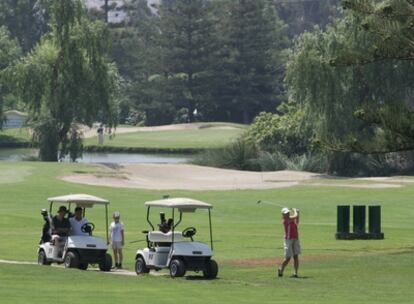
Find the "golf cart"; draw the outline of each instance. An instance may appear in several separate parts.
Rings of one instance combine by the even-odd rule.
[[[135,270],[138,275],[148,273],[151,269],[158,270],[169,268],[171,277],[180,277],[184,276],[187,270],[196,272],[202,271],[205,278],[210,279],[216,278],[218,271],[218,264],[212,259],[213,253],[213,242],[212,237],[211,214],[210,210],[212,205],[197,200],[186,198],[169,198],[160,200],[146,202],[147,210],[147,221],[153,231],[143,231],[146,237],[147,247],[137,251],[136,256]],[[188,227],[181,232],[176,230],[177,226],[181,223],[182,219],[183,213],[194,213],[197,209],[207,209],[209,218],[210,240],[210,246],[204,243],[196,241],[193,238],[197,231],[195,227]],[[172,212],[171,230],[167,232],[159,225],[161,231],[156,231],[153,224],[150,220],[150,212],[153,207],[170,208]],[[175,220],[177,210],[179,213],[179,219],[176,224]]]
[[[85,270],[88,268],[88,264],[98,264],[101,271],[110,271],[112,264],[112,258],[107,252],[109,242],[108,233],[108,207],[109,201],[98,197],[84,194],[73,194],[63,196],[48,198],[50,205],[49,214],[46,209],[42,209],[42,214],[45,221],[41,238],[38,249],[38,264],[43,265],[49,265],[52,263],[64,264],[65,268],[77,268]],[[84,235],[70,235],[66,237],[60,237],[58,242],[54,244],[51,238],[51,231],[53,226],[52,213],[52,208],[55,203],[61,205],[68,205],[69,215],[72,206],[81,207],[84,218],[86,208],[91,208],[95,205],[101,205],[105,206],[106,235],[106,239],[91,235],[95,227],[93,223],[86,223],[80,228]]]

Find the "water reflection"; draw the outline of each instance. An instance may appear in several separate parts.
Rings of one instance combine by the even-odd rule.
[[[191,160],[192,156],[188,155],[166,154],[139,154],[117,153],[103,153],[84,153],[82,158],[76,161],[80,163],[185,163]],[[0,149],[0,160],[17,161],[33,158],[37,156],[38,150],[34,149]],[[65,161],[69,161],[68,157]]]

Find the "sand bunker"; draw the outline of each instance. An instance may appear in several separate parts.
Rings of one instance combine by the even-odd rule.
[[[240,171],[207,167],[185,164],[126,164],[112,165],[108,164],[95,167],[96,171],[77,172],[60,178],[68,182],[102,186],[160,190],[197,190],[201,191],[212,190],[268,189],[290,187],[300,185],[314,187],[338,187],[368,189],[384,188],[398,188],[406,186],[409,181],[403,182],[400,177],[393,179],[347,179],[331,177],[325,175],[307,172],[291,171],[261,172]]]
[[[266,189],[288,187],[298,185],[300,182],[314,178],[319,178],[318,174],[304,172],[288,171],[266,172],[253,172],[221,169],[183,164],[131,164],[115,167],[105,167],[104,170],[94,173],[82,173],[73,174],[62,177],[63,180],[70,182],[104,186],[119,187],[152,189],[169,190],[177,189],[186,190],[224,190],[247,189]]]

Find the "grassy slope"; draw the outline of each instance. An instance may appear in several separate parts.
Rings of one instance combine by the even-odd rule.
[[[176,130],[145,132],[141,132],[122,134],[117,134],[111,141],[106,134],[105,146],[116,147],[151,148],[160,149],[167,148],[171,149],[190,148],[201,149],[222,147],[230,141],[236,138],[244,132],[247,126],[231,123],[203,123],[202,128],[195,130]],[[18,129],[8,129],[0,130],[0,143],[30,143],[31,139],[27,128],[20,128]],[[86,146],[91,145],[97,145],[97,137],[89,138],[84,140]],[[220,129],[220,127],[233,127],[233,129]],[[128,127],[127,125],[122,125],[123,128]]]
[[[393,302],[410,303],[414,296],[413,224],[414,212],[412,205],[414,187],[409,186],[398,189],[347,189],[328,187],[298,187],[283,189],[256,191],[197,192],[171,191],[172,196],[190,196],[212,202],[214,206],[213,218],[216,256],[220,266],[219,280],[207,281],[179,279],[172,280],[166,277],[122,277],[88,271],[66,270],[54,267],[10,265],[0,264],[0,298],[15,303],[41,303],[61,292],[60,303],[69,303],[75,294],[77,303],[97,302],[102,303],[127,303],[143,300],[162,303],[171,303],[173,299],[182,303],[272,303],[276,302],[309,303],[388,303]],[[66,183],[53,178],[67,172],[86,168],[82,165],[0,162],[0,209],[3,216],[0,222],[0,237],[4,245],[0,246],[0,259],[35,261],[37,244],[42,223],[40,209],[46,207],[46,197],[68,193],[85,192],[111,199],[110,211],[120,210],[126,227],[125,267],[133,269],[135,250],[144,243],[130,244],[132,240],[142,239],[140,231],[146,228],[144,201],[161,197],[166,192],[87,186]],[[273,258],[282,254],[281,242],[282,234],[278,208],[254,203],[259,199],[275,201],[300,208],[302,212],[301,235],[304,261],[300,273],[307,278],[296,280],[287,278],[275,279],[275,266],[242,266],[252,259]],[[380,241],[336,241],[333,237],[335,231],[336,205],[346,203],[367,203],[380,203],[383,207],[383,230],[387,239]],[[201,212],[184,218],[183,227],[196,224],[199,232],[199,239],[207,239],[207,216]],[[97,234],[103,234],[102,221],[103,209],[95,208],[87,217],[98,225]],[[235,259],[242,259],[238,266],[233,264]]]
[[[31,143],[31,138],[27,128],[15,128],[11,129],[6,129],[0,130],[0,146],[15,146],[19,144],[27,144]]]
[[[223,129],[219,129],[212,127],[195,130],[177,130],[163,131],[141,132],[122,134],[117,134],[111,141],[107,135],[106,137],[104,145],[114,147],[128,147],[151,148],[215,148],[224,146],[230,141],[241,135],[245,128]],[[86,145],[97,145],[97,137],[84,140]]]

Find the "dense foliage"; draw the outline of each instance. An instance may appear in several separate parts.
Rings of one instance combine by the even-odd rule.
[[[12,39],[6,27],[1,26],[0,29],[0,130],[3,123],[3,114],[2,116],[4,106],[8,107],[10,104],[15,104],[15,99],[8,89],[4,74],[5,69],[15,60],[18,59],[21,54],[21,49],[16,39]]]
[[[40,38],[47,30],[48,15],[45,9],[45,4],[47,0],[2,0],[0,3],[0,25],[7,27],[11,34],[11,37],[17,39],[23,51],[28,52],[40,39]]]
[[[102,121],[110,127],[116,123],[116,105],[113,101],[117,83],[117,72],[114,66],[108,63],[106,58],[107,28],[102,22],[91,22],[86,19],[82,5],[80,1],[63,0],[61,1],[51,1],[47,4],[52,17],[51,26],[52,30],[30,53],[8,69],[8,76],[15,92],[28,107],[31,113],[32,126],[40,148],[39,156],[42,160],[55,161],[69,153],[76,155],[74,151],[75,147],[81,147],[79,143],[80,131],[76,125],[81,124],[91,125],[96,120]]]

